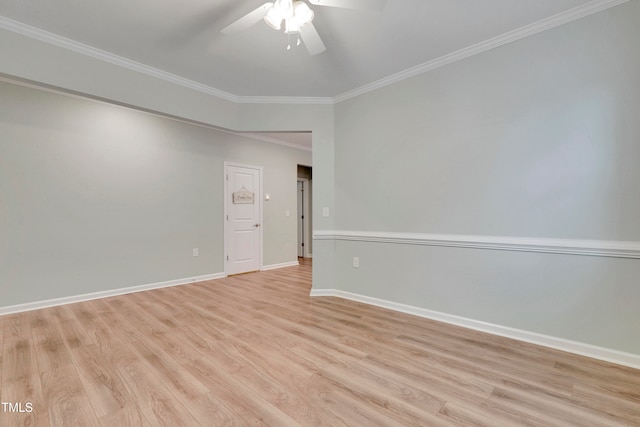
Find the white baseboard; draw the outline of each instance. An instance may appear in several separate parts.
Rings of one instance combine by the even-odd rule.
[[[225,273],[217,273],[213,274],[192,277],[131,287],[110,290],[59,298],[26,303],[10,306],[0,307],[0,316],[10,314],[29,311],[56,306],[103,298],[120,295],[167,287],[189,284],[204,281],[218,279],[226,277]]]
[[[517,329],[493,324],[448,314],[362,295],[334,289],[312,289],[310,295],[314,297],[331,296],[359,302],[421,317],[472,329],[539,345],[612,363],[630,367],[640,369],[640,355],[629,353],[560,338]]]
[[[265,271],[278,269],[287,267],[298,266],[300,262],[296,261],[287,262],[285,263],[275,264],[263,266],[261,271]]]

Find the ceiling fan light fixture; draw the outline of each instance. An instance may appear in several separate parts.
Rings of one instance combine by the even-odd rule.
[[[271,27],[276,30],[280,30],[283,18],[275,7],[272,7],[267,13],[264,18],[264,21]]]
[[[314,17],[314,13],[305,2],[301,1],[295,1],[293,4],[294,15],[297,19],[301,26],[308,23],[312,22]]]
[[[274,9],[278,12],[282,19],[287,19],[293,16],[294,14],[293,0],[276,0],[272,9]]]
[[[295,34],[300,32],[300,28],[301,26],[300,22],[295,15],[294,17],[288,18],[285,22],[285,34]]]

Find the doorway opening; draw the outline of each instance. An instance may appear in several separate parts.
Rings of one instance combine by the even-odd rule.
[[[299,261],[312,258],[312,232],[311,228],[312,220],[312,168],[308,166],[298,165],[297,182],[297,202],[298,248],[298,255]]]

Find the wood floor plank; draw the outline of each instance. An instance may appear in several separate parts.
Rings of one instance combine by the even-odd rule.
[[[65,304],[67,305],[56,306],[48,308],[52,318],[59,323],[63,323],[70,320],[77,320],[77,319],[72,310],[73,304]]]
[[[47,403],[42,394],[42,390],[31,331],[29,316],[25,313],[5,316],[3,318],[3,328],[2,367],[0,394],[2,398],[2,402],[13,403],[31,404],[32,412],[22,413],[12,413],[0,412],[0,421],[7,421],[10,425],[21,426],[49,426]]]
[[[29,375],[25,376],[18,381],[7,381],[2,383],[2,402],[13,403],[14,405],[19,402],[26,412],[18,413],[0,412],[0,425],[16,427],[23,426],[50,426],[49,417],[49,406],[50,402],[43,396],[40,379],[36,369]],[[31,412],[28,412],[26,408],[28,402],[31,407]]]
[[[38,367],[40,373],[58,370],[71,364],[71,359],[61,331],[50,310],[48,309],[29,312],[31,323],[31,332],[36,352]]]
[[[640,426],[640,412],[638,408],[640,401],[636,400],[635,401],[622,398],[616,393],[609,393],[590,387],[579,384],[574,386],[572,397],[572,401],[582,406],[589,407],[610,415],[621,421],[627,420]]]
[[[394,419],[409,423],[417,419],[429,419],[439,412],[445,402],[430,394],[426,391],[385,376],[372,369],[368,369],[357,363],[353,363],[345,367],[335,365],[323,370],[320,375],[333,383],[334,387],[351,394],[357,394],[359,398],[372,403],[376,409],[388,414]]]
[[[605,415],[599,416],[590,416],[589,411],[573,407],[565,402],[554,399],[550,397],[537,395],[532,393],[520,393],[514,389],[496,388],[493,393],[491,400],[512,408],[524,422],[530,417],[544,420],[547,425],[572,426],[579,426],[586,425],[596,427],[609,427],[624,426],[629,424],[618,422],[614,419]],[[544,411],[539,410],[540,407],[544,407]]]
[[[169,388],[173,395],[182,397],[186,400],[194,400],[209,392],[209,389],[200,382],[197,378],[187,371],[169,355],[162,352],[161,348],[149,341],[145,343],[139,342],[130,343],[129,346],[134,350],[153,372],[155,376],[163,379],[163,382],[170,384]]]
[[[116,413],[111,413],[100,418],[99,419],[100,426],[105,427],[121,426],[152,427],[141,412],[139,406],[136,404],[130,404],[120,409]]]
[[[122,296],[100,300],[86,302],[96,315],[95,321],[83,325],[88,333],[93,336],[96,343],[100,348],[107,348],[110,344],[111,340],[130,342],[136,341],[144,338],[144,334],[120,310],[121,306],[117,305],[123,300]]]
[[[47,410],[48,416],[51,426],[79,426],[98,425],[99,423],[85,392],[74,366],[70,364],[64,366],[43,372],[40,375],[42,385],[43,395],[47,403]]]
[[[208,393],[199,397],[191,402],[189,409],[196,418],[205,426],[242,426],[247,425],[249,417],[233,408],[227,400],[221,398],[215,393]]]
[[[70,351],[74,365],[78,371],[81,381],[95,413],[98,418],[103,418],[109,416],[118,412],[128,405],[132,397],[128,392],[114,365],[105,358],[96,345],[89,345],[81,348],[75,348]]]
[[[210,358],[203,357],[195,362],[188,364],[184,367],[197,376],[214,391],[214,395],[227,403],[234,413],[248,425],[258,425],[289,426],[300,425],[296,421],[266,400],[264,395],[272,390],[271,385],[260,380],[254,382],[249,378],[243,375],[239,367],[232,368],[226,363]]]
[[[35,359],[35,351],[33,351],[33,340],[30,333],[30,328],[27,322],[27,316],[13,315],[5,318],[4,326],[3,345],[3,351],[2,378],[3,384],[12,381],[19,381],[30,376],[34,372],[38,372],[37,365]]]
[[[538,418],[534,415],[529,414],[525,416],[521,411],[493,402],[482,400],[461,401],[453,400],[447,402],[437,416],[449,425],[458,426],[520,426],[539,427],[560,426],[557,423],[551,424],[546,420]]]
[[[312,383],[306,385],[309,395],[316,406],[323,408],[326,412],[325,418],[331,420],[335,425],[354,426],[404,426],[403,422],[395,419],[391,416],[380,411],[374,410],[358,395],[340,389],[332,381],[318,375],[311,379]],[[426,420],[422,420],[423,425]]]
[[[69,350],[83,347],[95,344],[94,336],[90,335],[79,320],[73,316],[64,320],[58,320],[57,323],[62,335],[64,342]],[[92,322],[87,325],[92,325],[95,323]]]
[[[407,339],[403,336],[396,339],[399,349],[411,352],[419,363],[424,363],[430,371],[437,375],[441,373],[445,376],[452,375],[458,378],[462,377],[475,378],[494,386],[500,385],[506,379],[517,379],[528,384],[539,385],[561,392],[569,396],[572,384],[570,377],[563,376],[560,372],[554,374],[545,369],[531,369],[524,362],[520,365],[514,364],[503,364],[478,356],[472,351],[466,353],[450,351],[447,345],[435,339],[429,343]],[[530,375],[534,371],[537,375]]]
[[[32,414],[0,414],[0,425],[19,426],[23,425],[180,426],[216,425],[325,426],[479,426],[640,426],[640,371],[559,351],[334,297],[309,297],[312,265],[306,263],[300,266],[112,297],[0,317],[0,398],[4,401],[33,402]]]
[[[135,396],[136,404],[149,423],[155,426],[197,426],[201,425],[175,398],[163,383],[161,379],[155,377],[153,372],[141,361],[137,361],[118,368],[122,378],[131,395]]]

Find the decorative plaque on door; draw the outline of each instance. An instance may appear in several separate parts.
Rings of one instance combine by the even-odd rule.
[[[243,186],[239,191],[233,193],[232,198],[234,204],[254,204],[255,194],[247,189]]]

